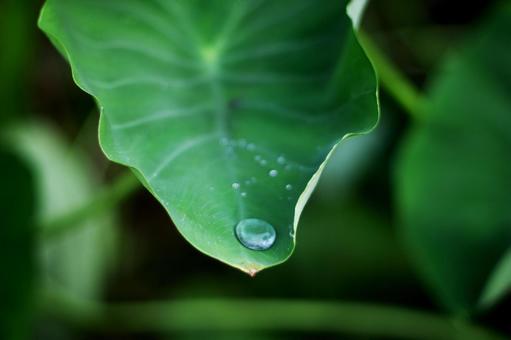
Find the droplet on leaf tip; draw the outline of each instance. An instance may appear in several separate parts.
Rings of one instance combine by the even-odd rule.
[[[266,250],[272,247],[276,240],[276,232],[274,227],[267,222],[256,218],[243,219],[236,225],[235,230],[236,236],[242,245],[251,250]]]

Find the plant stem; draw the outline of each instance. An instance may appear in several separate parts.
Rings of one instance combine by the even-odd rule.
[[[444,317],[396,307],[383,306],[355,303],[341,303],[298,300],[198,299],[154,302],[104,304],[74,298],[53,292],[46,292],[42,297],[43,311],[74,326],[97,329],[107,332],[158,333],[201,331],[291,331],[322,332],[409,339],[501,339],[503,338],[482,328],[462,322],[456,322]]]
[[[358,36],[362,45],[374,66],[380,83],[397,102],[415,119],[419,120],[423,118],[424,98],[415,87],[386,56],[372,40],[368,35],[359,30]]]
[[[110,187],[108,187],[94,197],[82,206],[62,216],[44,223],[40,227],[43,238],[51,238],[59,235],[69,230],[79,226],[87,219],[104,213],[119,204],[125,198],[135,190],[140,187],[140,183],[130,170],[119,176]]]

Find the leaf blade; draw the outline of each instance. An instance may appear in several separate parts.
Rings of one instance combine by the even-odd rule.
[[[146,185],[165,208],[184,237],[201,251],[247,272],[252,272],[286,261],[294,247],[294,235],[300,213],[330,152],[346,135],[371,129],[377,119],[376,84],[373,69],[356,40],[342,2],[329,1],[318,10],[312,1],[283,1],[276,3],[257,1],[236,2],[190,1],[185,4],[166,1],[147,2],[142,5],[141,1],[103,2],[91,0],[85,2],[48,0],[42,12],[40,26],[50,36],[58,40],[72,67],[76,83],[97,99],[101,106],[100,141],[104,152],[111,160],[132,167],[144,178]],[[234,236],[234,227],[240,220],[253,217],[267,221],[277,229],[278,240],[270,250],[257,252],[244,248]]]

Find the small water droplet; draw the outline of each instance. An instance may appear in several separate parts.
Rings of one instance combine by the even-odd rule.
[[[232,186],[233,189],[238,190],[240,188],[240,184],[238,183],[233,183]]]
[[[221,138],[220,140],[220,144],[225,146],[228,145],[229,142],[227,138],[223,137],[225,138]]]
[[[263,159],[260,161],[261,166],[262,165],[263,166],[267,165],[267,161]]]
[[[247,146],[247,150],[252,151],[256,150],[255,149],[255,145],[253,143],[249,143]]]
[[[238,145],[241,147],[245,147],[247,143],[248,142],[244,139],[240,139],[238,142]]]
[[[288,184],[285,186],[286,190],[291,191],[293,188],[291,184]]]
[[[269,172],[269,176],[274,177],[276,177],[278,175],[278,171],[273,169],[274,170],[270,170]]]
[[[284,156],[280,156],[277,158],[277,162],[282,165],[286,163],[286,160]]]
[[[292,166],[288,164],[288,165],[285,166],[285,170],[289,171],[290,170],[292,169]]]
[[[256,183],[257,181],[258,180],[254,177],[251,177],[251,181],[252,183]]]
[[[239,241],[246,247],[253,250],[267,250],[275,243],[276,237],[276,232],[274,227],[266,221],[254,218],[251,218],[242,220],[236,225],[235,230],[236,235]]]
[[[254,158],[256,161],[260,161],[261,160],[261,156],[259,155],[255,155]]]
[[[246,197],[247,195],[247,193],[246,192],[242,192],[241,195],[242,197]]]

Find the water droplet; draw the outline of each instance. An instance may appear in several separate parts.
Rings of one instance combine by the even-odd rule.
[[[278,175],[278,171],[273,169],[274,170],[270,170],[269,172],[269,176],[274,177],[276,177]]]
[[[247,195],[247,193],[246,192],[242,192],[241,195],[242,197],[246,197]]]
[[[252,151],[256,150],[255,149],[255,145],[253,143],[249,143],[247,146],[247,150]]]
[[[241,147],[245,147],[247,143],[248,142],[244,139],[240,139],[238,142],[238,145]]]
[[[266,221],[254,218],[241,220],[236,226],[235,231],[238,240],[246,247],[253,250],[267,250],[275,243],[276,237],[276,232],[274,227]]]
[[[262,165],[263,166],[267,165],[267,161],[263,159],[260,161],[261,166]]]
[[[233,183],[232,186],[233,189],[238,190],[240,188],[240,184],[238,183]]]
[[[221,138],[220,140],[220,144],[225,146],[228,145],[229,142],[227,138],[223,137],[225,138]]]
[[[277,159],[277,162],[282,165],[286,163],[286,161],[285,157],[281,156],[280,155]]]
[[[256,155],[255,157],[254,155],[254,159],[257,161],[260,161],[261,160],[261,156],[260,155]]]
[[[292,166],[288,164],[288,165],[285,166],[285,170],[289,171],[290,170],[292,169]]]
[[[285,186],[286,190],[291,191],[293,188],[291,184],[288,184]]]
[[[254,177],[251,177],[251,181],[252,183],[256,183],[257,181],[258,180]]]

